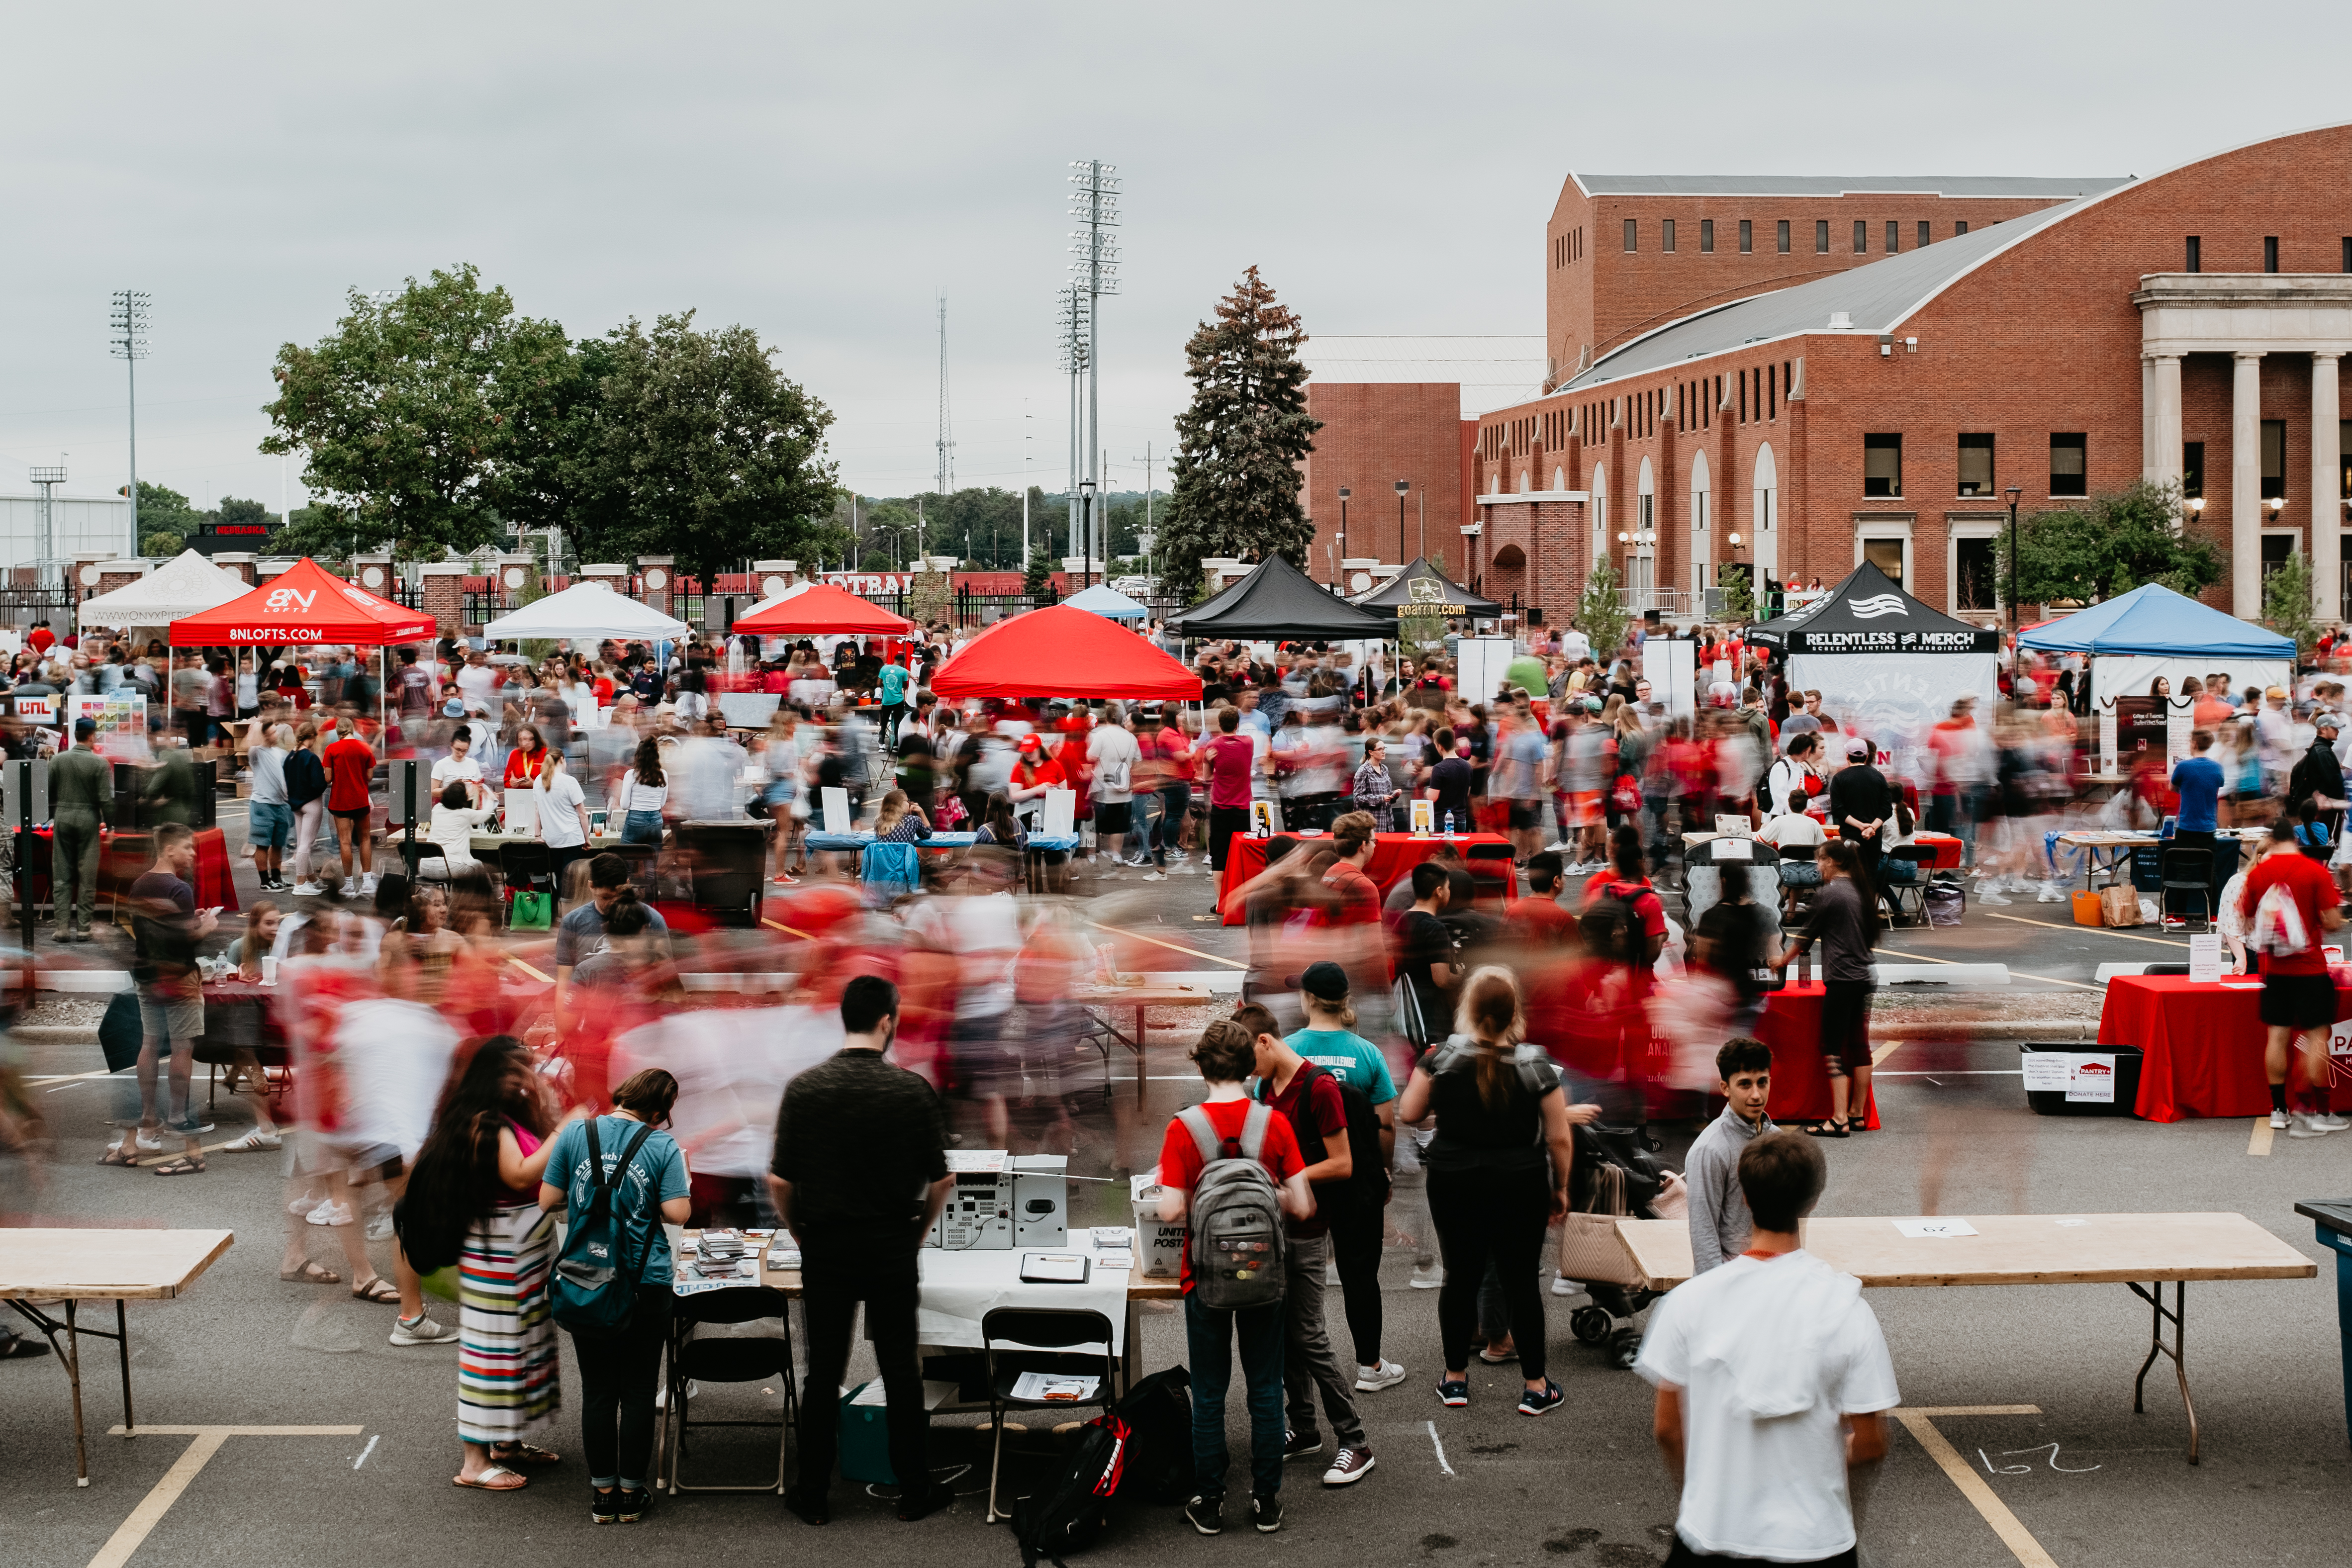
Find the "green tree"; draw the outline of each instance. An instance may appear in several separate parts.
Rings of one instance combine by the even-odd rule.
[[[843,540],[834,524],[835,469],[822,451],[831,411],[777,371],[771,349],[745,326],[697,331],[689,313],[659,316],[649,332],[635,319],[609,333],[610,364],[597,382],[593,441],[582,459],[587,506],[578,544],[586,559],[625,559],[656,553],[673,556],[680,571],[708,583],[735,562],[769,558],[809,559],[838,552]]]
[[[2267,570],[2263,580],[2263,622],[2274,631],[2295,641],[2299,656],[2309,656],[2320,631],[2314,603],[2314,579],[2308,557],[2299,550],[2290,554],[2284,562]]]
[[[1300,465],[1312,450],[1313,433],[1321,426],[1306,411],[1306,371],[1297,352],[1307,339],[1296,314],[1277,300],[1253,266],[1216,308],[1214,323],[1202,323],[1186,345],[1192,401],[1177,421],[1178,446],[1157,559],[1165,562],[1163,583],[1172,597],[1186,598],[1202,579],[1200,560],[1212,555],[1260,559],[1277,551],[1303,568],[1315,529],[1299,505]]]
[[[205,515],[194,508],[186,496],[160,485],[140,480],[137,510],[141,532],[140,549],[142,556],[156,558],[174,556],[185,549],[187,540],[197,534]]]
[[[2084,507],[2040,511],[2020,524],[2017,548],[2018,595],[2025,603],[2044,605],[2108,599],[2152,581],[2192,597],[2220,580],[2227,565],[2221,552],[2209,541],[2182,531],[2179,488],[2142,480],[2125,490],[2091,498]],[[2006,537],[1996,541],[1997,575],[2005,598],[2010,571]]]
[[[1721,569],[1720,583],[1725,619],[1743,624],[1755,619],[1757,608],[1748,567],[1744,563],[1729,563]]]
[[[481,287],[476,267],[467,265],[407,285],[388,301],[352,290],[336,332],[310,347],[285,343],[275,360],[278,396],[263,408],[274,428],[259,447],[266,454],[302,453],[304,486],[333,507],[333,521],[315,534],[299,525],[289,529],[279,547],[306,554],[335,549],[353,538],[364,544],[389,544],[404,557],[438,559],[446,549],[465,552],[488,545],[508,530],[499,514],[524,455],[525,413],[572,353],[560,324],[520,317],[504,288]]]
[[[1624,643],[1629,621],[1621,601],[1619,578],[1612,564],[1604,558],[1589,573],[1574,615],[1573,625],[1588,638],[1595,658],[1605,663],[1614,657]]]
[[[1023,591],[1034,600],[1049,600],[1053,594],[1052,578],[1056,563],[1044,541],[1033,542],[1033,548],[1024,573]]]

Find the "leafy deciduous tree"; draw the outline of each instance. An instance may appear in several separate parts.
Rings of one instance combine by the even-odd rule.
[[[1155,560],[1164,560],[1163,582],[1170,592],[1183,597],[1200,581],[1202,557],[1260,559],[1277,552],[1304,567],[1314,529],[1299,505],[1300,468],[1320,423],[1306,413],[1306,372],[1297,352],[1307,339],[1298,319],[1252,267],[1216,308],[1216,321],[1201,325],[1185,346],[1193,400],[1177,421],[1179,445],[1172,465],[1171,491]]]
[[[2151,581],[2192,597],[2221,578],[2225,563],[2220,551],[2209,541],[2182,531],[2179,488],[2142,480],[2121,492],[2095,497],[2080,508],[2060,508],[2038,513],[2020,523],[2017,549],[2018,594],[2026,604],[2047,604],[2109,599]],[[2005,599],[2009,581],[2009,547],[2005,536],[1996,541],[1997,577]]]

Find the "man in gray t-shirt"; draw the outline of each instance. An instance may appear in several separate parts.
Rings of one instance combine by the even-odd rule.
[[[1758,1136],[1775,1130],[1768,1113],[1771,1058],[1769,1048],[1749,1037],[1729,1040],[1717,1052],[1720,1090],[1727,1103],[1720,1115],[1705,1128],[1688,1153],[1685,1172],[1694,1274],[1705,1272],[1741,1254],[1749,1245],[1753,1222],[1737,1175],[1740,1155]]]
[[[591,900],[572,909],[556,924],[556,1002],[559,1017],[565,1028],[574,968],[606,949],[606,917],[632,880],[630,862],[619,855],[603,852],[590,861]],[[648,906],[646,934],[654,937],[661,957],[669,957],[668,932],[659,912]]]

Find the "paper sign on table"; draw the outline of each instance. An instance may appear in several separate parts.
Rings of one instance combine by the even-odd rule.
[[[2023,1087],[2029,1092],[2066,1092],[2071,1076],[2071,1065],[2066,1052],[2037,1051],[2022,1055]]]
[[[2352,1020],[2340,1020],[2332,1026],[2328,1047],[2328,1054],[2333,1060],[2352,1057]]]
[[[2113,1053],[2069,1053],[2070,1075],[2065,1096],[2068,1102],[2111,1103],[2115,1102],[2116,1059]]]
[[[1751,862],[1754,841],[1745,837],[1723,836],[1712,841],[1711,850],[1713,862],[1718,863]]]
[[[1921,1218],[1891,1221],[1901,1234],[1910,1239],[1945,1239],[1975,1236],[1979,1233],[1964,1219],[1949,1218]]]
[[[1434,824],[1433,815],[1434,802],[1428,800],[1415,800],[1410,803],[1409,832],[1417,836],[1427,836],[1432,833]]]
[[[835,833],[849,833],[855,831],[855,820],[850,810],[847,789],[841,787],[828,787],[822,789],[822,804],[825,831]]]
[[[1044,797],[1039,833],[1048,836],[1066,836],[1075,832],[1075,811],[1076,791],[1069,789],[1049,789]]]
[[[2220,980],[2222,973],[2223,939],[2219,933],[2196,934],[2189,937],[2189,979],[2195,983],[2212,983]]]

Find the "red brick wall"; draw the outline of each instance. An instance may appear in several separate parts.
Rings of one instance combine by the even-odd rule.
[[[1937,242],[1952,237],[1960,220],[1976,229],[2055,204],[2041,198],[1948,198],[1931,195],[1864,194],[1839,197],[1660,196],[1584,196],[1572,179],[1566,182],[1547,229],[1547,349],[1560,381],[1573,376],[1584,348],[1595,358],[1630,339],[1707,306],[1801,283],[1885,258],[1885,223],[1899,221],[1902,251],[1916,249],[1917,222],[1927,219]],[[1563,263],[1559,241],[1580,229],[1583,249],[1578,260]],[[1738,222],[1744,218],[1754,223],[1754,251],[1743,256],[1738,249]],[[1869,252],[1858,255],[1853,249],[1853,224],[1859,219],[1868,224]],[[1628,217],[1639,223],[1638,251],[1622,249],[1622,225]],[[1715,252],[1700,253],[1701,220],[1715,221]],[[1777,223],[1784,219],[1791,225],[1791,250],[1777,253]],[[1830,222],[1830,251],[1815,253],[1815,223]],[[1662,223],[1676,222],[1676,251],[1664,253]]]
[[[1422,551],[1423,507],[1429,552],[1446,548],[1454,561],[1462,559],[1460,527],[1474,519],[1465,463],[1460,386],[1456,383],[1356,383],[1310,381],[1307,388],[1308,412],[1324,424],[1304,465],[1301,505],[1318,527],[1307,570],[1318,581],[1329,580],[1328,560],[1341,554],[1402,565]],[[1338,549],[1340,516],[1338,490],[1344,485],[1354,492],[1348,508],[1349,539],[1344,553]],[[1401,538],[1394,483],[1400,479],[1410,481]]]
[[[1714,496],[1709,547],[1717,561],[1731,559],[1727,534],[1743,533],[1742,559],[1756,560],[1752,475],[1758,451],[1769,442],[1778,469],[1780,580],[1836,580],[1853,569],[1857,513],[1911,514],[1911,591],[1940,609],[1948,604],[1947,513],[2005,510],[2005,497],[1958,496],[1958,434],[1993,434],[1996,491],[2018,482],[2024,514],[2052,507],[2047,457],[2053,432],[2085,433],[2091,492],[2122,490],[2141,475],[2140,315],[2129,300],[2144,275],[2181,269],[2186,235],[2200,235],[2204,271],[2260,270],[2263,236],[2279,235],[2285,270],[2337,273],[2351,222],[2336,195],[2352,178],[2352,130],[2339,128],[2284,137],[2205,161],[2116,192],[1958,278],[1895,330],[1895,352],[1883,357],[1873,336],[1817,334],[1749,346],[1646,376],[1495,412],[1481,420],[1486,455],[1484,485],[1512,488],[1522,465],[1545,478],[1559,465],[1581,488],[1598,458],[1608,464],[1608,534],[1632,527],[1634,479],[1646,455],[1657,477],[1661,584],[1688,587],[1687,495],[1691,451],[1707,452]],[[2190,356],[2183,369],[2183,440],[2204,442],[2207,507],[2192,527],[2227,551],[2231,364],[2219,354]],[[2311,517],[2309,356],[2278,353],[2263,363],[2263,417],[2287,421],[2286,501],[2275,526],[2304,527]],[[1717,374],[1728,378],[1731,408],[1712,412],[1712,430],[1686,432],[1639,415],[1647,395]],[[1902,497],[1863,496],[1863,436],[1882,431],[1904,435]],[[1596,443],[1579,435],[1556,452],[1543,444],[1546,414],[1608,407],[1623,399],[1635,413]],[[1805,396],[1740,414],[1738,380],[1801,362]],[[2225,609],[2231,601],[2227,577],[2204,597]],[[2336,519],[2336,497],[2321,497],[2321,511]],[[1807,213],[1797,259],[1811,241]]]

